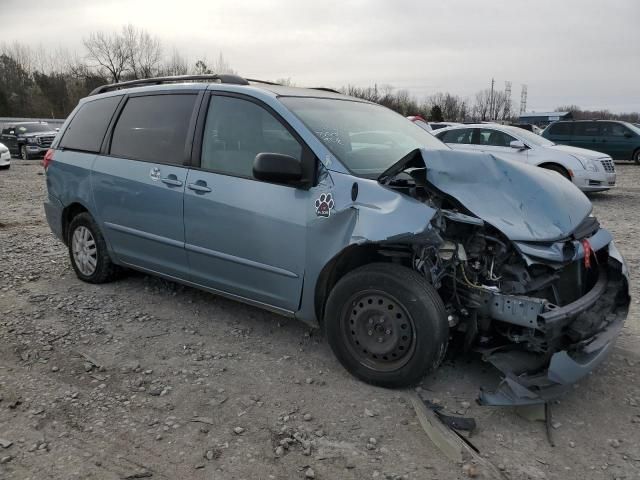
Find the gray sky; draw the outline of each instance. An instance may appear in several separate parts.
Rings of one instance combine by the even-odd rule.
[[[159,37],[167,52],[175,45],[192,63],[205,55],[212,64],[220,51],[240,75],[267,79],[290,77],[297,85],[338,87],[348,84],[368,86],[378,83],[406,89],[419,98],[442,90],[469,97],[495,79],[497,87],[503,90],[505,79],[513,82],[513,100],[519,103],[521,84],[529,85],[528,110],[544,111],[562,104],[576,104],[586,108],[608,108],[613,111],[640,111],[640,0],[411,0],[330,0],[310,2],[306,0],[188,0],[165,2],[157,0],[0,0],[0,43],[18,41],[34,45],[62,46],[82,52],[81,38],[96,30],[116,30],[129,22]]]

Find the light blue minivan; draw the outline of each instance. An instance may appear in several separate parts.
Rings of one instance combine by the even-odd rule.
[[[115,279],[127,267],[219,294],[324,328],[331,347],[342,364],[359,379],[388,388],[413,384],[439,365],[450,342],[480,352],[506,376],[496,391],[481,391],[481,402],[498,405],[542,402],[559,394],[602,361],[623,325],[629,305],[627,269],[608,232],[600,227],[588,198],[560,175],[483,153],[456,152],[408,120],[386,108],[326,89],[291,88],[231,75],[212,75],[144,79],[101,87],[79,103],[66,122],[44,160],[48,193],[44,207],[51,230],[68,246],[72,265],[80,280],[98,284]]]

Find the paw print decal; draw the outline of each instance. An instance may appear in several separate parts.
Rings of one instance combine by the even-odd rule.
[[[330,193],[322,193],[319,198],[315,200],[316,215],[320,217],[329,217],[332,210],[334,206],[334,201]]]

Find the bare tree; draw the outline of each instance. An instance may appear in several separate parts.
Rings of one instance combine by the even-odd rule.
[[[488,120],[491,113],[491,93],[490,89],[485,89],[476,93],[475,98],[474,113],[475,117],[479,120],[484,121]]]
[[[152,37],[146,30],[136,28],[133,24],[129,24],[123,27],[121,36],[128,59],[128,65],[132,74],[135,79],[152,77],[157,75],[159,71],[162,58],[162,47],[160,41],[157,37]]]
[[[88,38],[83,39],[83,43],[87,51],[87,65],[97,71],[101,74],[109,77],[115,82],[119,82],[123,74],[128,70],[130,63],[130,52],[122,35],[115,33],[109,34],[102,32],[91,33]]]
[[[174,76],[175,75],[184,75],[188,74],[188,62],[186,58],[181,55],[179,51],[174,47],[170,56],[165,63],[163,70],[166,75]]]
[[[195,73],[193,74],[200,75],[211,74],[213,73],[211,69],[209,69],[204,58],[196,61],[193,72]]]
[[[237,72],[232,68],[230,64],[225,58],[220,51],[218,58],[215,63],[213,68],[213,72],[217,74],[237,74]]]

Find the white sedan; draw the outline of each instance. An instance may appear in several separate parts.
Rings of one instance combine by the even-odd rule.
[[[6,169],[10,168],[10,163],[11,155],[9,150],[4,144],[0,143],[0,169]]]
[[[494,124],[473,124],[444,128],[433,132],[435,136],[454,149],[486,152],[500,157],[523,162],[556,171],[574,183],[577,187],[586,192],[604,191],[616,185],[616,173],[614,163],[610,156],[596,151],[556,144],[538,135],[517,127]]]

